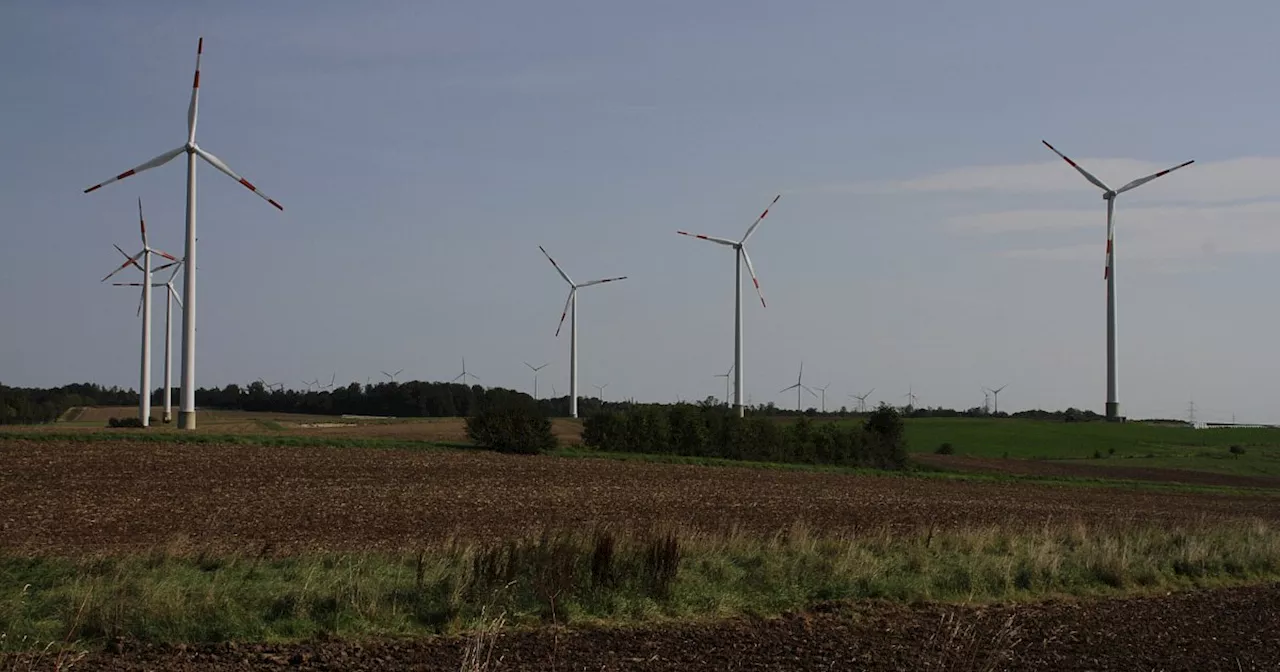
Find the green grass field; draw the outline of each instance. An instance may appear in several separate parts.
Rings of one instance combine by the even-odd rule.
[[[956,454],[984,457],[1083,461],[1092,464],[1185,469],[1231,474],[1273,476],[1280,475],[1280,429],[1262,428],[1241,428],[1197,429],[1136,423],[1063,423],[1002,419],[948,418],[944,419],[911,419],[906,422],[909,451],[915,453],[933,452],[944,442],[951,444]],[[1236,457],[1228,451],[1235,444],[1246,452]]]

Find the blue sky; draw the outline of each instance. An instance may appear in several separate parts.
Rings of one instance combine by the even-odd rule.
[[[1009,383],[1001,407],[1101,408],[1104,400],[1104,205],[1099,193],[1039,143],[1044,138],[1109,182],[1119,183],[1193,157],[1197,164],[1120,197],[1117,213],[1120,402],[1129,416],[1183,415],[1191,398],[1209,419],[1279,420],[1280,362],[1273,350],[1280,323],[1269,302],[1280,248],[1280,145],[1272,80],[1274,2],[1170,2],[768,3],[338,3],[9,3],[0,8],[0,200],[5,242],[0,248],[0,381],[21,386],[80,381],[136,386],[136,294],[97,283],[120,260],[111,243],[136,248],[135,198],[142,197],[156,246],[181,255],[184,170],[180,160],[85,196],[83,189],[182,143],[196,37],[205,36],[198,141],[286,207],[282,214],[202,163],[199,175],[199,385],[337,377],[360,382],[403,367],[401,378],[446,379],[458,374],[463,356],[484,384],[528,388],[532,379],[521,361],[550,362],[539,387],[566,393],[568,339],[553,337],[566,287],[536,248],[542,243],[576,280],[628,274],[628,281],[583,290],[580,299],[581,389],[608,382],[610,398],[667,399],[723,395],[722,373],[732,361],[732,252],[674,234],[677,228],[737,238],[776,192],[785,194],[750,245],[769,306],[746,300],[746,392],[752,401],[786,404],[801,359],[810,385],[827,384],[829,407],[858,391],[900,403],[910,384],[924,405],[978,406],[982,387]],[[155,383],[159,383],[162,322],[157,318]]]

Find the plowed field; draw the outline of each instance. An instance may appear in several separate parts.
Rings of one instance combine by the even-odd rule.
[[[476,451],[434,451],[109,442],[26,441],[0,438],[0,546],[34,552],[76,553],[146,547],[178,540],[221,549],[319,549],[352,550],[417,548],[450,538],[487,539],[529,535],[547,528],[606,526],[635,529],[665,524],[717,531],[733,528],[758,532],[778,531],[800,521],[819,533],[881,527],[957,526],[1017,522],[1030,525],[1077,520],[1097,524],[1255,517],[1280,521],[1280,497],[1159,492],[1002,482],[986,483],[885,476],[857,476],[790,471],[635,463],[606,460],[506,456]]]

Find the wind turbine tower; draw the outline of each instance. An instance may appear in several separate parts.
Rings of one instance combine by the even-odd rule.
[[[567,315],[571,310],[570,355],[570,388],[569,393],[570,417],[578,418],[577,368],[577,326],[578,322],[577,307],[577,291],[590,286],[624,280],[628,276],[613,277],[575,284],[540,244],[539,248],[569,286],[570,290],[556,333],[557,338]]]
[[[196,65],[188,111],[188,135],[184,144],[103,182],[84,190],[86,194],[114,182],[167,163],[181,154],[187,154],[186,211],[186,237],[184,279],[183,346],[179,428],[195,430],[195,392],[196,280],[196,172],[197,158],[202,159],[282,211],[284,207],[267,196],[253,184],[236,173],[223,161],[198,145],[195,140],[198,114],[198,98],[203,38],[198,41]]]
[[[523,363],[534,372],[534,381],[533,388],[535,401],[538,400],[538,372],[542,369],[546,367],[548,363],[535,367],[527,362]]]
[[[802,399],[802,391],[806,391],[817,399],[818,395],[811,389],[802,383],[803,367],[803,362],[801,362],[797,383],[783,389],[779,393],[788,391],[795,388],[797,392],[797,412],[803,412]]]
[[[782,196],[778,194],[747,230],[742,239],[738,241],[681,231],[676,233],[731,247],[735,250],[735,312],[734,365],[735,369],[734,402],[739,418],[745,415],[742,396],[744,375],[743,366],[742,306],[741,295],[741,264],[745,262],[763,307],[766,306],[755,271],[745,246],[749,239],[769,212],[771,208]]]
[[[1115,199],[1119,195],[1169,173],[1194,163],[1192,160],[1132,181],[1117,189],[1111,188],[1048,143],[1042,140],[1043,144],[1065,161],[1091,183],[1102,190],[1107,210],[1107,235],[1104,277],[1107,283],[1107,395],[1105,413],[1108,421],[1119,421],[1120,417],[1116,376],[1115,276],[1114,233],[1113,215]]]

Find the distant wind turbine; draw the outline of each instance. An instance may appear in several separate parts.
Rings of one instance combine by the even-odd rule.
[[[396,378],[404,369],[402,368],[392,373],[389,373],[385,371],[380,372],[389,379],[392,383],[396,382]]]
[[[1116,377],[1115,274],[1113,213],[1115,198],[1119,195],[1169,173],[1194,163],[1193,159],[1172,167],[1132,181],[1117,189],[1112,189],[1059,151],[1047,142],[1042,140],[1043,144],[1069,164],[1088,181],[1102,190],[1107,209],[1107,235],[1104,277],[1107,283],[1107,396],[1105,412],[1108,421],[1118,421],[1120,417]]]
[[[915,395],[911,386],[909,386],[909,391],[906,395],[902,395],[908,400],[908,409],[913,410],[916,408],[917,395]]]
[[[859,403],[858,408],[859,412],[866,412],[867,408],[866,401],[869,396],[873,393],[875,388],[873,388],[863,395],[850,395],[850,397],[857,399]]]
[[[613,277],[575,284],[565,272],[540,244],[540,249],[560,275],[571,288],[556,332],[557,337],[564,322],[566,314],[572,310],[570,340],[570,388],[569,393],[570,417],[578,418],[577,365],[577,294],[578,290],[590,286],[624,280],[628,276]]]
[[[279,210],[284,210],[279,203],[268,197],[253,184],[236,173],[223,161],[196,144],[200,69],[203,41],[202,36],[198,42],[196,66],[188,112],[188,136],[184,145],[164,153],[132,169],[84,190],[86,194],[114,182],[165,164],[184,152],[187,156],[186,209],[186,247],[183,257],[186,263],[184,277],[183,346],[179,426],[183,429],[195,430],[195,405],[196,267],[196,158],[200,158],[253,192]]]
[[[534,383],[533,388],[535,401],[538,400],[538,372],[542,369],[546,367],[548,363],[535,367],[527,362],[523,363],[534,372]]]
[[[806,391],[817,399],[817,395],[812,389],[802,384],[803,366],[803,362],[801,362],[797,383],[793,385],[780,390],[780,393],[788,391],[795,388],[797,392],[797,410],[803,412],[801,391]]]
[[[451,381],[455,383],[461,381],[462,385],[467,385],[467,379],[470,378],[475,379],[478,383],[479,377],[472,374],[467,371],[466,367],[465,356],[462,359],[462,372]]]
[[[727,372],[723,374],[717,374],[713,377],[724,377],[726,380],[726,394],[724,398],[726,407],[730,406],[731,402],[730,395],[731,395],[732,375],[735,367],[732,364]]]
[[[825,391],[832,385],[829,383],[825,386],[814,388],[819,391],[821,395],[821,412],[824,413],[826,412],[825,407]]]
[[[102,283],[131,265],[143,271],[140,311],[142,320],[139,401],[139,419],[143,427],[150,427],[151,394],[150,384],[151,372],[151,311],[152,255],[157,254],[176,263],[178,259],[167,253],[150,247],[140,197],[138,201],[140,232],[143,249],[137,254],[130,256],[117,246],[117,250],[126,257],[126,262],[103,278]],[[137,262],[140,257],[143,262],[140,267]],[[160,268],[166,268],[174,264],[169,264]]]
[[[604,389],[608,387],[609,383],[605,383],[604,385],[593,385],[593,387],[596,387],[598,391],[598,398],[602,403],[604,400]]]
[[[165,336],[164,370],[163,423],[169,424],[172,420],[172,379],[171,375],[172,361],[171,351],[172,337],[172,307],[175,300],[181,308],[183,303],[172,285],[183,262],[179,261],[175,264],[166,264],[175,267],[169,278],[165,283],[150,283],[153,288],[166,287]],[[142,286],[143,283],[112,283],[117,286]]]
[[[1008,383],[998,388],[983,388],[984,390],[992,395],[994,402],[994,407],[993,414],[999,414],[998,405],[998,394],[1008,386]]]
[[[741,265],[745,262],[763,307],[766,305],[752,264],[745,245],[776,202],[781,198],[778,194],[748,229],[742,239],[738,241],[681,231],[676,233],[731,247],[735,250],[735,313],[734,364],[735,368],[734,403],[738,416],[743,417],[745,413],[742,396],[743,392],[743,353],[741,283]]]

